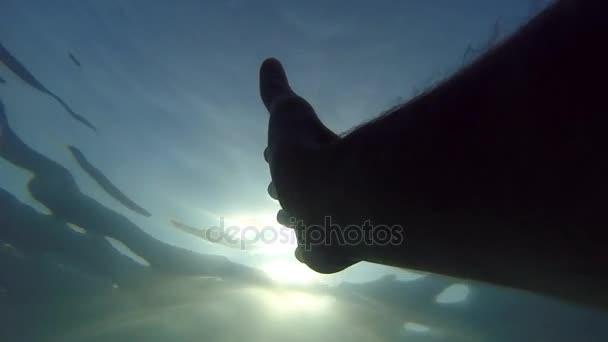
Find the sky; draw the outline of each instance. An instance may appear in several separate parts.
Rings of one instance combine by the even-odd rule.
[[[0,4],[0,41],[44,84],[100,129],[96,135],[66,116],[57,102],[11,77],[10,71],[0,69],[0,74],[8,81],[1,89],[11,124],[26,143],[70,169],[83,191],[126,216],[155,237],[192,250],[225,255],[235,261],[267,269],[270,273],[281,274],[285,268],[299,269],[296,279],[319,278],[293,259],[293,245],[266,245],[255,251],[241,251],[212,244],[171,228],[170,219],[199,228],[218,226],[221,218],[230,225],[280,228],[274,217],[280,206],[265,193],[270,176],[262,157],[266,136],[267,114],[258,96],[258,71],[261,60],[272,55],[283,61],[294,88],[314,105],[322,120],[335,132],[344,132],[368,120],[461,67],[466,46],[484,47],[497,20],[504,36],[525,21],[539,1],[373,1],[195,1],[3,0]],[[131,212],[110,198],[77,166],[65,146],[74,144],[117,186],[154,216],[145,218]],[[345,279],[373,279],[384,273],[408,274],[404,271],[364,263],[338,275],[321,277],[321,281],[334,282]],[[23,186],[29,176],[1,162],[0,170],[4,176],[0,184],[26,202],[45,210],[29,198]],[[80,68],[69,60],[69,52],[80,61]]]

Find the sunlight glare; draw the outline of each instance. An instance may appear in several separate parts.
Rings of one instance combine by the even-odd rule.
[[[238,232],[232,237],[241,240],[253,240],[257,251],[264,254],[287,254],[292,255],[293,251],[297,244],[294,231],[279,224],[276,219],[276,212],[272,211],[267,212],[252,214],[243,214],[231,216],[225,218],[225,227],[238,227]]]
[[[304,264],[297,261],[285,260],[277,261],[267,264],[262,267],[263,271],[270,276],[270,278],[279,283],[300,284],[307,284],[319,280],[319,274],[312,270]]]
[[[303,291],[274,289],[250,288],[248,290],[264,303],[266,307],[276,314],[299,314],[306,313],[317,314],[327,312],[333,306],[336,301],[335,297],[331,296],[308,293]]]

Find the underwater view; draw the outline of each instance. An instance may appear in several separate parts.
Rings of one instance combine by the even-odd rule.
[[[292,87],[309,100],[327,127],[338,133],[346,132],[425,92],[469,64],[508,37],[553,2],[540,0],[403,0],[355,1],[137,0],[0,0],[0,341],[586,341],[608,341],[608,312],[605,307],[581,305],[538,293],[467,279],[361,261],[339,272],[317,273],[293,254],[298,244],[295,231],[276,222],[280,205],[272,194],[271,175],[264,157],[268,139],[268,112],[260,98],[259,67],[267,57],[277,57],[287,69]]]

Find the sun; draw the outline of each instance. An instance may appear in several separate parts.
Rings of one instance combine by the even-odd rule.
[[[262,270],[273,280],[278,283],[295,284],[307,284],[319,281],[319,274],[310,269],[305,265],[294,259],[295,260],[280,260],[274,261],[262,266]]]
[[[320,281],[320,275],[303,264],[294,258],[294,251],[297,246],[297,243],[293,229],[284,227],[277,223],[276,218],[276,212],[269,211],[263,213],[234,215],[225,218],[225,222],[226,226],[230,226],[239,227],[239,238],[249,240],[253,238],[255,239],[252,250],[254,255],[258,255],[260,261],[256,265],[274,281],[278,283],[289,284],[307,284]]]
[[[225,218],[225,226],[233,228],[232,230],[236,235],[235,237],[241,240],[251,241],[255,247],[256,252],[271,255],[288,255],[292,256],[297,244],[294,231],[279,224],[276,219],[276,211],[270,211],[261,213],[233,215]]]

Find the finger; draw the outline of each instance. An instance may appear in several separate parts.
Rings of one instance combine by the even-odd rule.
[[[270,163],[270,153],[271,153],[269,148],[267,146],[264,151],[264,158],[267,163]]]
[[[313,108],[306,100],[299,96],[291,89],[284,68],[276,58],[269,58],[263,62],[260,71],[260,92],[262,100],[271,115],[268,134],[268,146],[273,153],[275,147],[288,145],[313,147],[335,140],[338,136],[322,124]]]
[[[289,85],[287,77],[283,67],[277,59],[273,58],[267,58],[262,64],[260,71],[260,92],[262,100],[269,112],[271,112],[272,104],[276,102],[276,100],[292,96],[296,96]]]
[[[271,198],[278,200],[279,199],[278,194],[273,182],[269,182],[271,183],[268,186],[268,187],[267,191]]]
[[[296,219],[287,211],[283,209],[282,209],[278,211],[277,216],[276,218],[278,223],[286,227],[290,228],[294,228],[296,225]]]
[[[358,262],[348,258],[319,251],[314,251],[308,250],[301,246],[296,247],[296,258],[300,261],[304,263],[310,268],[315,271],[324,274],[331,274],[339,272]]]
[[[295,258],[302,263],[305,263],[304,255],[304,251],[302,246],[297,246],[294,252],[294,254]]]

